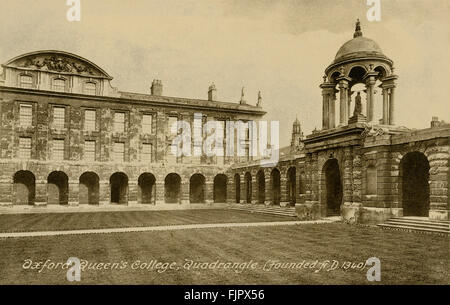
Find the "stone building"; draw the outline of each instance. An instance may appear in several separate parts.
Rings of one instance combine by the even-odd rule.
[[[304,139],[300,151],[296,150],[298,138],[293,132],[292,148],[293,154],[283,156],[276,167],[260,167],[256,163],[243,166],[235,165],[230,171],[236,181],[244,181],[239,190],[245,203],[288,206],[295,206],[297,217],[305,220],[337,215],[341,215],[347,222],[368,223],[381,223],[393,217],[410,216],[427,217],[431,220],[449,220],[450,198],[449,182],[450,178],[449,160],[450,156],[450,125],[433,118],[430,129],[413,130],[395,125],[395,93],[397,76],[394,72],[394,63],[382,51],[377,42],[364,37],[358,20],[354,36],[339,49],[334,60],[325,70],[324,80],[321,85],[323,109],[322,129],[314,131]],[[374,112],[377,89],[382,93],[382,115],[377,119]],[[354,94],[361,85],[363,89]],[[294,132],[298,123],[293,126]]]
[[[163,96],[163,83],[159,80],[153,80],[149,94],[123,92],[111,86],[112,77],[95,64],[77,55],[59,51],[41,51],[18,56],[2,65],[3,71],[0,75],[0,119],[1,135],[0,158],[0,202],[1,206],[92,205],[179,204],[225,202],[231,200],[227,186],[232,183],[225,174],[230,164],[250,159],[250,155],[244,156],[206,157],[202,156],[178,157],[172,153],[172,141],[177,134],[172,133],[170,128],[175,122],[186,121],[191,125],[193,133],[203,126],[194,126],[194,116],[200,116],[199,120],[203,123],[214,120],[220,122],[217,128],[228,120],[252,121],[258,119],[266,113],[261,108],[244,103],[221,102],[217,100],[217,90],[214,85],[210,86],[207,99],[189,99]],[[201,144],[192,141],[192,149]]]

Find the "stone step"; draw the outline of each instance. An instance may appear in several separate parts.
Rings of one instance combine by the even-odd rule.
[[[385,223],[385,224],[390,225],[399,225],[415,227],[420,228],[429,228],[436,229],[449,230],[450,232],[450,228],[449,225],[436,224],[432,224],[424,222],[423,223],[419,222],[409,222],[402,221],[390,220]]]
[[[228,208],[235,210],[239,210],[243,211],[268,214],[282,216],[296,217],[295,209],[291,208],[274,207],[258,206],[241,206],[235,205],[237,206],[231,206]]]
[[[389,219],[389,221],[400,221],[406,223],[426,223],[434,225],[443,225],[450,226],[450,221],[432,220],[430,220],[425,218],[423,219],[411,217],[397,217]]]
[[[399,230],[412,231],[430,233],[434,233],[446,235],[450,235],[450,230],[446,230],[429,228],[420,228],[408,225],[403,225],[385,224],[378,224],[378,226],[384,229],[390,229]]]

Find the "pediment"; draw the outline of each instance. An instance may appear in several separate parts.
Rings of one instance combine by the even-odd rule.
[[[37,51],[39,52],[28,53],[14,58],[7,62],[4,66],[29,70],[49,71],[50,72],[65,74],[74,74],[89,77],[96,77],[112,79],[104,70],[88,60],[74,54],[58,51]]]

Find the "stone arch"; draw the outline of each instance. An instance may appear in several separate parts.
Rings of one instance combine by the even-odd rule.
[[[190,203],[205,203],[205,183],[206,179],[205,178],[202,174],[198,173],[196,173],[190,177]]]
[[[140,175],[138,179],[138,203],[143,204],[155,204],[156,200],[156,179],[155,177],[152,173],[146,172]]]
[[[128,177],[125,173],[121,172],[117,172],[113,174],[112,174],[110,178],[110,192],[111,198],[110,196],[111,203],[118,204],[127,204],[128,202]]]
[[[239,172],[234,175],[235,196],[236,202],[236,203],[240,203],[241,199],[241,191],[240,193],[241,187],[241,180]]]
[[[252,176],[250,172],[246,172],[244,177],[245,181],[245,193],[246,203],[252,204]]]
[[[213,197],[214,203],[226,203],[227,201],[227,176],[223,174],[219,174],[214,177],[213,191]]]
[[[430,173],[430,165],[427,157],[424,153],[417,151],[413,151],[404,155],[400,162],[399,171],[399,201],[403,210],[403,216],[417,216],[428,217],[430,206],[430,187],[429,183]]]
[[[54,171],[49,174],[47,178],[47,204],[63,205],[67,205],[68,203],[69,190],[68,187],[68,176],[64,172],[60,171]]]
[[[287,172],[286,177],[287,185],[286,189],[288,201],[291,205],[295,205],[296,201],[297,190],[296,175],[296,167],[290,167]]]
[[[323,186],[322,191],[322,205],[323,203],[326,210],[326,216],[331,216],[340,215],[340,208],[343,202],[343,186],[339,164],[338,160],[334,158],[327,160],[323,166],[322,171],[322,182],[321,180]]]
[[[275,205],[280,205],[281,199],[281,175],[279,169],[275,168],[271,171],[270,177],[271,181],[271,194],[272,204]]]
[[[165,178],[164,185],[165,183],[165,203],[181,203],[181,176],[176,173],[169,173]]]
[[[79,204],[91,204],[95,205],[99,204],[99,177],[96,173],[92,172],[84,172],[79,178]]]
[[[29,171],[22,170],[15,173],[13,177],[13,205],[34,205],[35,201],[35,191],[36,179],[33,173]]]
[[[256,177],[257,177],[256,182],[257,180],[257,199],[259,204],[265,204],[265,175],[263,170],[259,170]]]

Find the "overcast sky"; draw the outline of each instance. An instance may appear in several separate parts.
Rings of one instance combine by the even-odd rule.
[[[292,123],[297,115],[307,135],[316,127],[321,128],[322,95],[319,87],[325,68],[332,62],[337,51],[343,43],[352,38],[356,18],[361,18],[364,36],[374,39],[388,57],[394,60],[399,79],[396,94],[397,124],[415,128],[427,128],[434,114],[450,122],[449,77],[449,21],[450,0],[382,0],[382,22],[368,22],[365,16],[368,8],[365,0],[187,0],[81,0],[82,8],[81,22],[68,22],[66,0],[0,0],[0,63],[21,54],[42,49],[56,49],[75,53],[96,63],[114,77],[112,85],[124,91],[148,92],[153,78],[162,79],[164,86],[164,95],[197,98],[207,98],[207,87],[213,82],[217,85],[219,100],[237,102],[240,98],[241,87],[245,85],[247,101],[256,104],[258,90],[262,91],[264,109],[268,112],[266,120],[280,120],[281,146],[289,143]]]

